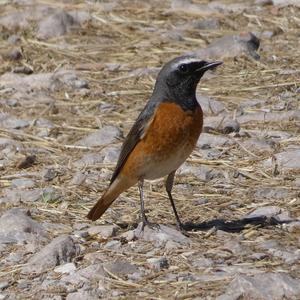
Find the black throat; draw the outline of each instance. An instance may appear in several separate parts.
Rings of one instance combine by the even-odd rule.
[[[152,96],[152,101],[159,102],[172,102],[177,104],[181,106],[185,110],[194,111],[200,106],[196,98],[196,91],[197,83],[193,82],[182,82],[182,84],[175,86],[171,88],[165,84],[160,83],[155,86]]]

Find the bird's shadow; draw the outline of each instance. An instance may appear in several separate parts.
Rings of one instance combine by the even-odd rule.
[[[262,227],[274,226],[289,223],[295,220],[279,220],[274,217],[259,216],[257,217],[252,217],[244,218],[236,220],[228,221],[221,219],[215,219],[199,223],[187,222],[183,224],[183,229],[187,231],[204,231],[209,230],[213,228],[224,231],[229,232],[236,233],[240,232],[251,225],[251,226]]]
[[[238,233],[250,226],[261,227],[266,227],[279,225],[291,223],[296,220],[279,220],[275,217],[257,216],[259,217],[251,217],[234,220],[215,219],[208,221],[198,223],[192,222],[186,222],[182,224],[184,230],[188,232],[193,231],[207,231],[213,228],[227,232]],[[138,223],[132,224],[128,224],[121,223],[123,224],[117,224],[122,228],[126,228],[131,227],[136,228],[138,225]]]

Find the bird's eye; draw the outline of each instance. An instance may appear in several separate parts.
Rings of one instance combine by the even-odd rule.
[[[188,72],[188,68],[186,64],[183,64],[179,66],[179,69],[181,73],[187,73]]]

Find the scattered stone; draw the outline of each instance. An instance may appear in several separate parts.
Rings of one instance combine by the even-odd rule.
[[[197,56],[208,59],[218,59],[230,57],[235,57],[243,55],[248,55],[257,60],[261,57],[256,52],[260,45],[260,41],[253,33],[249,32],[245,32],[238,35],[228,35],[218,39],[209,44],[207,48],[198,50],[194,52]]]
[[[298,233],[299,235],[300,231],[300,221],[296,221],[285,225],[285,229],[286,228],[288,232],[293,233]]]
[[[206,133],[202,133],[199,139],[198,140],[197,145],[200,149],[204,149],[220,147],[227,146],[234,144],[234,141],[231,139],[225,136],[212,134]]]
[[[265,207],[260,207],[256,209],[245,217],[247,218],[251,218],[264,216],[268,217],[272,217],[277,215],[281,213],[281,208],[276,206],[263,206]]]
[[[38,28],[37,37],[40,39],[47,39],[64,35],[64,34],[68,33],[76,28],[78,28],[78,24],[75,20],[72,15],[63,11],[61,11],[49,16],[44,19],[43,18],[39,24],[38,23]]]
[[[23,189],[26,188],[31,188],[35,186],[35,182],[33,180],[24,178],[25,179],[21,178],[16,178],[18,179],[13,179],[11,182],[11,186],[15,188]]]
[[[58,266],[59,267],[54,268],[54,272],[64,274],[68,274],[73,273],[76,269],[76,267],[74,263],[66,263],[66,264]]]
[[[0,17],[0,25],[2,26],[9,31],[13,32],[20,29],[26,29],[29,25],[29,23],[26,18],[24,13],[20,12],[15,12],[13,13],[7,14],[3,16]]]
[[[205,118],[203,128],[203,132],[207,133],[214,132],[218,132],[223,134],[227,134],[233,132],[239,132],[240,128],[240,125],[238,121],[232,119],[227,117],[218,116],[216,117],[209,117]]]
[[[209,181],[213,179],[222,176],[220,177],[225,177],[218,171],[217,171],[210,167],[203,165],[198,165],[200,166],[193,165],[186,163],[184,163],[178,170],[177,174],[182,176],[185,175],[192,175],[196,177],[198,179],[204,181]]]
[[[21,93],[16,95],[23,101],[27,98],[31,99],[34,91],[36,92],[48,90],[51,91],[61,90],[62,88],[79,89],[88,87],[88,82],[78,76],[78,72],[72,70],[60,69],[53,73],[47,73],[33,74],[25,76],[20,74],[10,73],[6,73],[0,76],[0,80],[2,88],[11,89],[13,91]],[[39,94],[33,94],[42,98],[39,102],[51,102],[54,100],[49,98],[43,93]],[[37,100],[35,96],[35,103]]]
[[[294,170],[299,170],[300,168],[300,150],[295,149],[297,150],[290,150],[284,151],[274,155],[275,159],[276,157],[276,162],[278,165],[279,170],[283,171]],[[271,168],[273,165],[272,158],[269,158],[263,162],[263,166],[267,168]]]
[[[105,126],[99,130],[96,131],[78,141],[76,144],[82,146],[90,147],[103,146],[116,142],[122,135],[120,129],[114,126]]]
[[[213,262],[210,258],[200,257],[199,257],[195,259],[192,258],[191,262],[192,266],[196,268],[203,269],[203,268],[205,269],[213,266],[214,263]]]
[[[116,163],[118,159],[120,152],[120,147],[110,146],[109,146],[105,148],[100,152],[104,156],[103,163]]]
[[[248,139],[243,142],[242,143],[243,146],[251,152],[258,153],[266,152],[270,152],[274,151],[275,145],[275,143],[269,142],[263,139],[251,138],[249,139]]]
[[[8,286],[9,288],[9,282],[7,281],[1,281],[0,284],[0,290],[3,290],[7,288]]]
[[[300,7],[300,4],[298,0],[272,0],[274,6],[281,6],[279,7],[290,6],[288,5],[293,6]]]
[[[141,222],[135,230],[134,229],[134,234],[136,238],[140,238],[145,240],[147,241],[151,241],[155,242],[157,246],[161,246],[165,245],[169,241],[173,242],[177,244],[176,246],[184,245],[188,245],[191,241],[179,231],[170,227],[163,225],[159,225],[159,227],[154,229],[147,226],[144,227],[144,230],[142,230],[142,224]]]
[[[220,23],[218,19],[207,18],[203,20],[197,20],[192,22],[192,24],[191,24],[193,28],[203,30],[212,30],[219,29],[220,27]]]
[[[56,177],[58,173],[57,172],[54,168],[48,168],[45,170],[44,171],[42,176],[45,181],[51,181]]]
[[[51,86],[50,86],[52,90],[58,90],[63,87],[68,87],[72,89],[72,90],[81,89],[87,89],[88,87],[88,81],[79,77],[77,72],[73,70],[67,70],[62,68],[62,69],[57,70],[51,77]]]
[[[254,275],[253,277],[242,275],[237,276],[229,285],[227,289],[226,293],[216,298],[218,300],[229,300],[243,298],[267,300],[272,299],[272,300],[289,299],[296,299],[300,297],[300,280],[292,278],[288,274],[282,273],[265,273]]]
[[[225,105],[222,103],[216,100],[209,97],[204,96],[199,94],[197,94],[197,99],[205,115],[218,115],[226,110]]]
[[[31,68],[27,66],[19,66],[21,67],[16,67],[13,69],[13,73],[19,73],[28,75],[33,73],[33,72],[32,68]]]
[[[79,171],[77,172],[76,172],[69,184],[72,185],[82,185],[85,181],[87,177],[86,174],[83,173]]]
[[[27,264],[22,268],[22,273],[41,273],[60,264],[70,262],[74,258],[78,251],[76,246],[74,242],[70,236],[65,235],[61,235],[54,239],[40,251],[35,254],[29,259]]]
[[[169,267],[169,265],[168,261],[166,257],[161,257],[157,258],[151,258],[147,259],[147,263],[150,268],[156,270],[156,271],[160,271]]]
[[[0,113],[0,126],[9,129],[19,129],[24,128],[29,126],[29,122],[25,120],[19,119],[15,117],[4,113]],[[0,81],[1,83],[1,79]]]
[[[102,163],[104,158],[103,154],[97,153],[86,153],[88,154],[84,154],[82,158],[74,162],[74,165],[78,167],[82,167],[93,166],[99,163]]]
[[[45,201],[55,201],[59,199],[60,198],[60,194],[54,189],[50,187],[48,188],[42,189],[36,188],[38,189],[26,190],[10,189],[6,189],[4,194],[7,200],[7,202],[13,203],[28,202],[33,202],[42,200]]]
[[[26,169],[30,167],[34,164],[36,160],[36,156],[34,155],[29,155],[24,158],[24,159],[19,162],[21,163],[18,163],[17,167],[20,169]]]
[[[139,270],[137,266],[130,263],[126,261],[122,260],[117,260],[113,262],[108,262],[103,265],[104,269],[109,271],[111,273],[117,275],[125,275],[132,274],[138,272],[139,272]]]
[[[119,227],[115,225],[100,225],[96,226],[93,226],[87,229],[89,235],[92,236],[100,235],[102,238],[107,239],[107,238],[115,236],[117,231]]]
[[[104,246],[104,248],[109,249],[111,249],[115,251],[119,250],[121,248],[122,244],[120,241],[116,240],[114,240],[107,242]]]
[[[7,239],[7,243],[21,243],[28,242],[36,236],[45,237],[46,234],[42,225],[30,218],[30,213],[23,210],[19,208],[14,208],[7,211],[1,216],[0,221],[0,244]]]
[[[243,115],[237,117],[237,121],[241,124],[244,124],[252,122],[264,122],[262,123],[271,122],[276,122],[296,120],[300,120],[300,110],[289,110],[291,111],[277,112],[259,112],[243,114]]]
[[[284,199],[289,196],[289,191],[287,188],[275,187],[263,187],[255,189],[254,196],[257,199],[265,198],[266,199]]]
[[[69,293],[66,298],[66,300],[83,300],[81,299],[88,300],[98,300],[100,296],[95,293],[86,291],[79,291],[77,292]]]

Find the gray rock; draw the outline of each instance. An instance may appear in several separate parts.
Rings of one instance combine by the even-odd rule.
[[[11,182],[12,187],[19,188],[31,188],[35,186],[35,182],[33,180],[24,178],[25,179],[21,178],[16,178],[18,179],[13,179]]]
[[[78,24],[73,17],[73,16],[63,11],[61,11],[49,16],[44,19],[43,18],[39,24],[38,23],[38,28],[37,37],[40,39],[46,39],[61,36],[69,32],[73,29],[74,30],[77,26],[78,28]]]
[[[185,0],[173,0],[171,3],[171,11],[173,11],[179,13],[184,13],[191,14],[196,15],[194,14],[206,16],[215,13],[215,10],[209,7],[208,5],[194,4],[189,1]]]
[[[30,93],[33,90],[43,90],[49,89],[51,85],[52,80],[51,82],[52,73],[31,74],[31,75],[24,76],[19,74],[11,73],[4,73],[0,78],[1,83],[4,88],[11,88],[15,91],[26,92]]]
[[[217,115],[225,111],[226,109],[224,104],[216,100],[209,97],[198,94],[197,95],[197,99],[205,115]]]
[[[227,134],[233,132],[239,132],[240,128],[240,124],[237,121],[227,117],[218,116],[216,117],[208,117],[204,119],[203,132],[209,133],[210,131],[217,132],[224,134]]]
[[[147,226],[144,227],[144,230],[142,230],[142,224],[141,222],[135,230],[134,229],[134,234],[136,238],[140,238],[145,240],[147,241],[151,241],[155,242],[158,246],[166,245],[167,242],[173,242],[177,244],[177,246],[180,245],[186,245],[190,244],[190,240],[179,231],[170,227],[163,225],[159,225],[159,228],[155,229],[151,228]]]
[[[252,138],[248,139],[243,142],[242,143],[243,146],[251,152],[257,153],[268,152],[273,152],[274,150],[274,143],[268,142],[265,140],[263,139]]]
[[[76,267],[74,263],[66,263],[66,264],[58,266],[55,269],[54,267],[54,272],[63,274],[67,273],[68,274],[73,273],[76,269]]]
[[[10,285],[8,281],[0,281],[0,290],[3,290],[7,288],[8,286],[9,288],[9,284]]]
[[[94,292],[84,291],[79,291],[77,292],[69,293],[66,298],[66,300],[97,300],[99,299],[99,295],[98,294]]]
[[[100,225],[96,226],[93,226],[87,229],[89,235],[91,236],[100,235],[102,238],[107,239],[107,238],[115,236],[117,231],[119,227],[115,225]]]
[[[46,236],[43,226],[38,223],[30,218],[30,213],[18,208],[14,208],[7,211],[1,216],[0,221],[0,243],[19,243],[30,242],[35,236],[39,236],[44,237]]]
[[[106,147],[100,152],[104,156],[103,163],[116,163],[118,159],[120,152],[120,147],[110,146]]]
[[[54,239],[40,251],[32,256],[28,261],[28,262],[22,269],[22,273],[41,273],[60,264],[70,262],[74,258],[78,251],[74,242],[72,238],[66,235],[62,235]]]
[[[117,141],[117,139],[121,137],[122,136],[121,132],[117,127],[111,126],[104,126],[104,127],[85,137],[76,143],[78,145],[84,146],[88,147],[103,146],[110,144]]]
[[[64,275],[62,276],[61,281],[70,284],[74,285],[81,286],[84,284],[89,284],[90,282],[102,280],[106,275],[106,273],[103,268],[103,264],[96,263],[70,274]]]
[[[296,170],[295,171],[300,169],[300,150],[295,149],[297,150],[290,150],[284,151],[274,155],[280,171]],[[263,162],[263,166],[267,168],[271,168],[273,166],[272,159],[271,157],[270,159],[268,159]]]
[[[125,275],[132,274],[138,272],[139,272],[139,268],[137,266],[130,263],[124,260],[117,260],[113,262],[108,262],[103,265],[103,267],[111,273],[118,275]]]
[[[300,4],[298,0],[272,0],[273,4],[273,5],[282,7],[291,5],[292,6],[300,7]]]
[[[207,166],[201,165],[198,166],[189,164],[188,163],[184,163],[178,170],[177,174],[182,176],[185,175],[190,175],[194,176],[198,179],[202,180],[203,181],[209,181],[217,177],[223,177],[221,173]]]
[[[62,69],[64,68],[57,70],[51,77],[51,86],[50,86],[52,90],[58,90],[62,87],[68,87],[72,89],[72,90],[77,89],[84,89],[88,88],[88,83],[86,80],[79,77],[78,72],[77,72],[73,70]]]
[[[263,274],[258,274],[252,277],[248,276],[242,275],[237,276],[229,285],[227,289],[226,293],[216,298],[218,300],[230,300],[243,298],[248,299],[272,300],[289,299],[298,299],[300,296],[300,279],[295,279],[284,273],[265,273]]]
[[[30,123],[28,121],[17,118],[4,113],[0,113],[0,126],[9,129],[19,129],[23,128],[28,127]]]
[[[268,252],[269,253],[275,257],[282,259],[286,264],[291,265],[295,263],[299,262],[300,258],[300,249],[296,249],[294,248],[290,250],[286,250],[286,248],[281,248],[276,249],[276,248],[274,249],[269,249]]]
[[[155,270],[157,271],[161,271],[159,270],[165,269],[169,267],[169,265],[168,261],[166,257],[160,257],[158,258],[154,257],[156,258],[151,258],[147,259],[147,263],[150,268]]]
[[[42,189],[24,190],[10,189],[6,189],[4,194],[7,200],[7,202],[13,203],[28,202],[33,202],[42,200],[47,201],[50,199],[53,201],[53,200],[57,200],[60,196],[57,191],[50,187],[48,188]]]
[[[2,88],[11,89],[15,92],[19,92],[16,97],[21,99],[19,100],[23,102],[27,98],[31,99],[33,95],[36,95],[35,101],[37,97],[42,98],[37,102],[43,102],[50,103],[54,100],[40,91],[50,90],[51,91],[61,90],[63,88],[75,89],[88,87],[88,83],[86,80],[79,78],[79,73],[73,70],[59,69],[54,73],[47,73],[33,74],[25,76],[19,74],[11,73],[6,73],[0,76],[0,80]],[[40,92],[36,94],[36,92]]]
[[[99,163],[102,163],[104,158],[104,155],[99,153],[86,153],[88,154],[84,154],[82,158],[74,162],[74,165],[78,167],[82,167],[93,166]]]
[[[299,235],[300,231],[300,221],[295,221],[293,222],[292,222],[288,224],[285,225],[286,228],[288,232],[293,233],[298,233]]]
[[[191,261],[191,263],[193,267],[202,269],[205,268],[205,269],[213,266],[214,263],[213,262],[210,258],[201,257],[194,259],[194,257]]]
[[[285,188],[277,187],[263,187],[255,189],[254,194],[253,194],[256,199],[263,199],[261,198],[270,199],[285,199],[289,194],[289,190]]]
[[[222,154],[222,152],[216,149],[202,149],[198,152],[200,152],[201,156],[202,159],[211,160],[213,160],[221,158]]]
[[[204,30],[219,29],[220,27],[220,23],[218,19],[217,19],[207,18],[209,19],[199,20],[192,22],[192,27],[196,29]]]
[[[276,112],[258,112],[245,114],[237,117],[237,121],[241,124],[244,124],[254,122],[254,123],[259,122],[264,122],[262,123],[269,122],[276,122],[285,121],[296,120],[300,120],[300,110],[290,110],[292,111]]]
[[[272,217],[277,215],[281,213],[281,208],[276,206],[263,206],[265,207],[260,207],[256,209],[245,217],[249,218],[260,217],[262,217],[261,216]]]
[[[12,12],[14,13],[7,14],[3,16],[0,17],[0,25],[4,27],[6,29],[10,31],[13,31],[21,29],[25,29],[29,26],[29,22],[27,20],[26,16],[21,12]]]
[[[82,185],[85,181],[87,177],[86,174],[83,173],[79,171],[77,172],[76,172],[69,184],[72,185]]]
[[[218,147],[229,146],[235,143],[234,142],[232,139],[231,139],[225,136],[212,134],[206,133],[202,133],[199,138],[196,146],[202,149],[213,148]]]
[[[207,48],[198,50],[194,53],[200,57],[207,59],[208,58],[213,59],[218,58],[216,59],[231,57],[235,57],[243,55],[248,55],[255,59],[259,59],[260,58],[256,51],[259,47],[260,41],[253,33],[249,32],[244,32],[238,35],[228,35],[221,38],[217,39],[210,44],[209,44]]]

